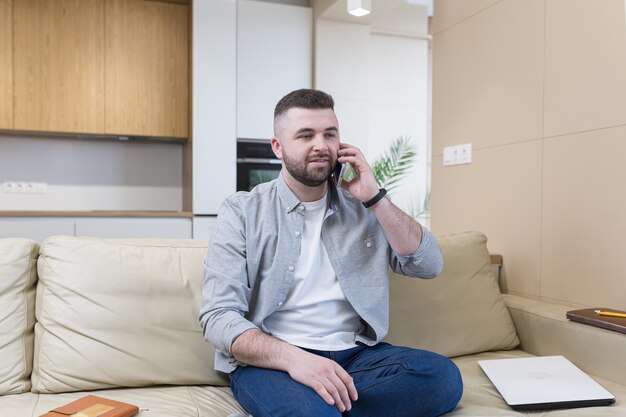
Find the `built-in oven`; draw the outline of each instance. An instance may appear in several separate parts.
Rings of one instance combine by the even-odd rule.
[[[253,140],[244,140],[240,139],[237,143],[237,191],[249,191],[257,185],[277,178],[281,169],[281,161],[277,159],[273,152],[269,141]]]

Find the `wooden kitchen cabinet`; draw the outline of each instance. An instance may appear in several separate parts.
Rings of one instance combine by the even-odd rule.
[[[13,125],[13,83],[12,42],[12,0],[0,0],[0,129],[12,129]]]
[[[140,0],[107,0],[106,5],[106,92],[105,96],[106,122],[106,134],[187,138],[188,133],[189,81],[189,5]]]
[[[104,129],[104,0],[20,0],[13,2],[14,100],[14,129],[28,131],[70,132],[77,133],[102,133]]]
[[[188,134],[189,80],[189,5],[143,0],[0,0],[0,129],[32,131],[187,138]]]

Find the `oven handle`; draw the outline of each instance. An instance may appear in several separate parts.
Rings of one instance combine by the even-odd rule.
[[[237,158],[237,163],[252,163],[273,164],[282,164],[281,160],[276,159],[264,158]]]

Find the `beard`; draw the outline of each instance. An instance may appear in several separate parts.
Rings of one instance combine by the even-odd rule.
[[[320,154],[314,155],[304,161],[296,161],[283,154],[283,161],[287,170],[292,177],[299,182],[307,186],[316,187],[326,182],[329,178],[333,171],[333,168],[336,164],[336,160],[333,160],[329,154]],[[316,159],[318,158],[328,158],[330,162],[329,166],[319,167],[308,169],[308,162],[312,159]]]

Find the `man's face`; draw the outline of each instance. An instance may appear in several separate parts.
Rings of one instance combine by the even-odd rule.
[[[333,171],[337,161],[337,152],[339,148],[339,142],[338,122],[333,109],[313,109],[291,108],[276,120],[276,135],[272,139],[272,147],[278,159],[282,160],[288,175],[297,181],[307,186],[316,187],[326,182]]]

